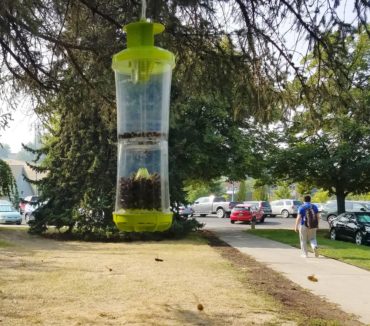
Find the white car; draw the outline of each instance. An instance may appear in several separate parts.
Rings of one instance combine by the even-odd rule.
[[[24,210],[25,222],[28,223],[29,221],[34,219],[33,213],[39,206],[40,208],[40,203],[35,203],[29,202],[25,205]]]
[[[192,217],[194,212],[191,206],[183,206],[183,205],[179,207],[179,214],[180,216],[185,218],[186,220],[188,217]]]
[[[22,222],[22,218],[21,214],[17,211],[9,201],[4,200],[0,200],[0,223],[11,224],[15,224],[20,225]]]
[[[298,213],[298,209],[302,204],[302,202],[298,200],[290,199],[280,199],[278,200],[272,201],[270,202],[272,213],[271,215],[273,216],[277,215],[281,215],[282,217],[287,218],[290,216],[296,217],[297,213]]]

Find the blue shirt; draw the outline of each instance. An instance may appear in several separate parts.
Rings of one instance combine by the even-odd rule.
[[[316,205],[310,203],[310,202],[306,202],[298,208],[298,213],[301,217],[301,225],[304,225],[305,223],[306,214],[306,210],[310,208],[312,205],[312,208],[315,214],[319,213],[318,212],[318,209]]]

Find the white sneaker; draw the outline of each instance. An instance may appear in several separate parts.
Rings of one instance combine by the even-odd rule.
[[[308,255],[306,254],[301,254],[301,257],[304,258],[308,258]]]

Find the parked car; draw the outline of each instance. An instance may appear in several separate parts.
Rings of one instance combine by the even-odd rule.
[[[356,244],[360,245],[366,242],[370,242],[370,212],[358,211],[356,212],[346,212],[339,215],[332,223],[330,230],[330,237],[333,241],[339,238],[349,238],[355,241]]]
[[[263,210],[264,214],[264,217],[271,216],[272,214],[271,206],[269,202],[267,201],[245,201],[242,203],[247,204],[255,205],[260,208],[259,209]]]
[[[230,216],[230,221],[233,225],[236,221],[251,222],[254,218],[256,222],[259,222],[263,223],[264,221],[264,213],[262,209],[255,205],[251,204],[237,204],[232,210]]]
[[[179,206],[179,215],[184,218],[187,219],[188,217],[192,217],[194,212],[193,211],[192,207],[190,206],[186,206],[183,205]]]
[[[18,207],[20,214],[23,214],[24,212],[24,208],[27,202],[23,199],[25,198],[20,198],[19,202]]]
[[[35,219],[34,216],[35,211],[39,208],[43,206],[47,203],[47,201],[41,202],[39,198],[38,197],[38,201],[32,201],[28,202],[25,206],[24,212],[25,222],[28,223],[30,221]]]
[[[317,207],[319,212],[321,212],[323,210],[324,206],[324,204],[322,203],[311,203]]]
[[[287,218],[290,216],[296,217],[298,212],[298,208],[302,205],[302,202],[298,200],[290,199],[281,199],[270,202],[272,213],[271,215],[274,216],[278,215],[282,215],[282,217]]]
[[[231,209],[235,206],[237,202],[233,202],[227,201],[222,197],[209,196],[207,197],[201,197],[196,200],[192,206],[195,215],[205,216],[209,214],[216,214],[218,218],[222,218],[230,216]]]
[[[21,198],[18,205],[19,209],[19,212],[22,214],[26,213],[25,212],[26,205],[30,203],[33,205],[36,205],[39,200],[39,196],[26,196],[25,198]]]
[[[334,219],[336,219],[338,215],[337,206],[337,201],[329,201],[324,205],[323,210],[322,210],[320,215],[322,220],[323,220],[327,221],[330,225],[332,223]],[[345,211],[347,212],[366,211],[370,211],[366,203],[354,201],[345,201]]]
[[[22,216],[13,206],[9,201],[4,200],[0,200],[0,223],[11,224],[15,224],[20,225],[22,222]]]

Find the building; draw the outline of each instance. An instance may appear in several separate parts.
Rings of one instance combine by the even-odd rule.
[[[24,177],[25,176],[31,180],[37,180],[45,174],[41,175],[33,170],[27,165],[25,161],[16,160],[12,159],[3,159],[9,166],[12,172],[13,176],[16,181],[19,197],[23,198],[27,196],[38,195],[37,186],[26,181]]]

